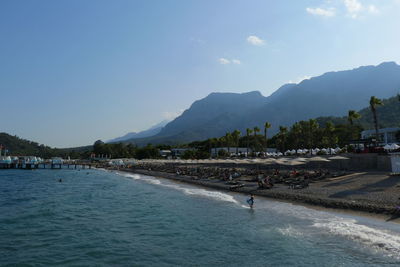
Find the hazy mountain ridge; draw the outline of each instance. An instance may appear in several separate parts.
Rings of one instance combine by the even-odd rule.
[[[167,120],[165,120],[161,122],[149,128],[149,129],[138,132],[132,132],[120,137],[112,139],[107,141],[107,143],[115,143],[122,142],[135,138],[141,138],[150,137],[156,135],[161,131],[163,127],[169,123],[169,121]]]
[[[231,93],[212,93],[205,98],[194,102],[189,109],[185,110],[180,116],[165,126],[157,136],[169,136],[174,135],[186,130],[194,129],[198,129],[205,126],[209,127],[214,123],[216,118],[220,117],[233,115],[240,116],[243,111],[247,111],[263,105],[265,102],[265,97],[261,95],[261,93],[257,91],[239,94]]]
[[[397,94],[400,90],[400,66],[393,62],[386,62],[376,66],[365,66],[349,70],[332,72],[328,72],[323,75],[304,80],[298,84],[285,84],[268,97],[264,97],[258,92],[252,92],[240,94],[228,93],[213,93],[203,99],[196,101],[180,116],[168,124],[155,136],[142,139],[132,139],[128,141],[139,144],[156,143],[179,143],[219,136],[235,129],[239,130],[245,135],[245,128],[261,127],[267,121],[273,124],[269,134],[275,134],[280,126],[290,126],[296,121],[325,116],[344,116],[349,109],[358,110],[368,106],[370,96],[374,95],[379,98],[387,98]]]

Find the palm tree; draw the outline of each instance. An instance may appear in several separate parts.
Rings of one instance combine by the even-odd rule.
[[[216,151],[216,147],[218,143],[218,139],[216,138],[212,138],[208,140],[210,141],[209,142],[211,147],[210,151],[211,157],[213,154],[213,148],[215,153],[218,151]]]
[[[355,120],[356,120],[362,117],[361,116],[359,113],[354,110],[349,110],[348,113],[348,120],[351,126],[353,126],[354,119]]]
[[[227,134],[226,132],[225,139],[228,150],[228,154],[230,157],[230,146],[232,138],[232,137],[231,133],[228,132]]]
[[[250,134],[253,132],[252,129],[248,128],[246,129],[247,141],[247,147],[246,152],[248,156],[249,142]]]
[[[239,140],[241,133],[239,130],[235,130],[231,133],[232,137],[232,138],[236,146],[236,155],[238,155]]]
[[[267,152],[267,147],[268,149],[267,142],[267,131],[270,127],[271,128],[272,125],[268,122],[265,122],[264,127],[264,131],[265,147],[265,152]]]
[[[361,115],[357,112],[354,110],[349,110],[348,113],[348,121],[350,125],[350,139],[354,139],[354,128],[353,126],[354,120],[361,118]]]
[[[278,134],[279,138],[279,142],[281,146],[281,152],[284,153],[286,140],[287,131],[287,127],[281,126],[279,128],[279,132]]]
[[[373,115],[375,131],[376,140],[375,143],[377,146],[379,139],[378,122],[377,116],[377,112],[376,110],[378,106],[383,105],[383,103],[381,99],[374,97],[376,96],[371,96],[370,101],[370,108]]]
[[[293,144],[293,146],[296,150],[300,148],[300,145],[304,147],[304,138],[302,134],[302,127],[300,123],[297,122],[293,124],[291,128],[290,133]]]
[[[260,128],[256,126],[253,128],[254,134],[255,137],[259,131],[260,133]]]
[[[319,125],[316,119],[310,119],[309,122],[309,128],[310,146],[310,151],[312,148],[314,144],[315,146],[317,139],[317,131],[319,127]]]
[[[254,147],[255,148],[256,148],[256,144],[258,144],[258,141],[256,137],[258,132],[259,132],[261,131],[259,127],[255,126],[253,129],[254,133],[254,138],[255,136],[254,142],[255,140]],[[257,146],[258,148],[258,145]]]
[[[325,131],[325,136],[327,139],[328,140],[327,144],[330,148],[331,147],[337,144],[337,137],[334,132],[335,132],[335,128],[334,124],[330,121],[328,121],[325,126],[324,133]]]

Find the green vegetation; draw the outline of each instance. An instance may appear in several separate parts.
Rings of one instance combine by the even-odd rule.
[[[41,157],[44,158],[49,158],[57,156],[61,156],[65,158],[69,157],[74,158],[88,157],[91,147],[85,147],[62,149],[52,148],[36,142],[30,141],[20,138],[17,136],[13,136],[6,133],[0,133],[0,143],[9,151],[8,154],[16,156],[28,155]]]
[[[376,140],[375,142],[377,143],[379,138],[379,134],[378,132],[379,128],[378,124],[377,111],[376,112],[377,107],[383,105],[382,100],[379,100],[381,99],[374,97],[376,96],[371,96],[370,103],[370,108],[373,115],[374,124]]]
[[[165,146],[159,146],[155,147],[150,144],[144,147],[140,148],[131,144],[125,144],[121,143],[113,144],[114,143],[107,144],[99,140],[94,143],[93,148],[93,152],[97,158],[101,156],[101,155],[110,157],[115,158],[135,158],[139,159],[150,158],[160,158],[159,150],[164,149],[168,149],[171,147]]]
[[[400,127],[400,101],[399,96],[395,96],[390,98],[381,100],[382,105],[376,106],[377,115],[379,119],[378,124],[379,128],[396,127]],[[374,129],[374,117],[370,107],[362,109],[358,112],[361,117],[357,121],[357,125],[359,125],[364,129]],[[320,125],[324,125],[328,121],[332,121],[335,125],[340,124],[344,124],[348,121],[348,117],[320,117],[316,119]]]

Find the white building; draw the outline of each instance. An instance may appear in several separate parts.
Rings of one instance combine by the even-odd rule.
[[[63,164],[63,159],[59,157],[54,157],[51,159],[51,163],[54,164]]]
[[[396,143],[400,142],[400,140],[397,140],[396,137],[397,132],[399,132],[400,130],[400,128],[396,127],[397,128],[386,128],[380,129],[378,130],[380,143],[385,145],[388,144],[392,143]],[[374,129],[372,130],[366,130],[361,132],[361,139],[364,139],[375,138],[375,131]]]
[[[251,148],[239,147],[238,148],[234,147],[220,147],[216,148],[212,148],[211,151],[211,156],[215,157],[216,156],[217,156],[219,151],[223,150],[229,153],[229,155],[234,155],[239,154],[237,155],[243,154],[241,155],[246,155],[247,151],[250,154],[252,152]],[[228,150],[229,148],[229,152]]]
[[[171,148],[171,153],[173,157],[179,157],[183,156],[186,151],[190,150],[194,150],[196,149],[180,148],[173,148],[172,150]]]
[[[160,152],[159,152],[161,157],[167,157],[171,156],[172,152],[171,150],[160,150]]]

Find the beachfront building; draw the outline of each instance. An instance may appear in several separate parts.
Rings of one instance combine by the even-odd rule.
[[[56,165],[60,164],[63,164],[63,159],[59,157],[53,157],[51,160],[51,164],[58,164]]]
[[[219,147],[217,148],[212,148],[211,151],[211,156],[213,157],[218,156],[218,152],[222,150],[224,150],[229,153],[230,156],[247,156],[247,152],[250,155],[253,151],[251,148],[241,147],[235,148],[237,147]],[[258,155],[259,153],[262,154],[266,155],[269,153],[276,153],[278,152],[276,148],[268,148],[264,151],[255,151]]]
[[[392,128],[386,128],[380,129],[378,130],[380,143],[384,145],[389,144],[395,143],[399,143],[400,141],[396,138],[396,134],[400,131],[400,128],[396,127]],[[366,139],[375,138],[375,131],[374,129],[372,130],[366,130],[361,132],[361,139],[365,140]]]
[[[233,147],[218,147],[216,148],[212,148],[211,151],[211,156],[213,157],[218,156],[219,151],[223,150],[229,153],[229,155],[237,155],[235,154],[242,155],[246,155],[248,151],[249,154],[253,152],[252,151],[249,147],[248,149],[245,147],[237,147],[239,148]]]
[[[172,152],[171,150],[160,150],[159,154],[160,154],[161,157],[167,158],[171,156]]]
[[[186,151],[190,150],[194,150],[196,149],[180,148],[175,148],[171,149],[172,158],[173,157],[179,158],[183,156]]]

